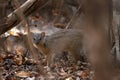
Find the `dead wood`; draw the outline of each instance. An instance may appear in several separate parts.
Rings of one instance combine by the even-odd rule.
[[[20,20],[19,16],[17,16],[20,9],[24,10],[23,11],[23,14],[26,16],[28,16],[32,13],[41,8],[46,4],[47,4],[47,0],[29,0],[24,3],[24,4],[20,6],[21,7],[17,9],[13,12],[7,16],[7,19],[5,23],[1,25],[0,26],[0,35],[4,33],[15,26],[22,21]]]

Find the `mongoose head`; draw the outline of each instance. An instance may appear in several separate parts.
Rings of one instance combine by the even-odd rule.
[[[45,32],[43,32],[39,34],[34,34],[33,41],[36,45],[41,44],[45,43],[44,42]]]

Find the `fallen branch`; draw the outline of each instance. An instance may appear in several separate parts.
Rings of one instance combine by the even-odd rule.
[[[20,16],[17,16],[19,12],[20,9],[23,10],[23,14],[26,16],[28,16],[32,13],[41,8],[45,6],[46,3],[47,5],[47,0],[27,0],[24,4],[20,6],[21,7],[15,10],[15,11],[8,15],[8,17],[6,21],[7,22],[1,25],[0,26],[0,35],[4,33],[9,30],[15,26],[22,21],[21,20],[19,17]]]

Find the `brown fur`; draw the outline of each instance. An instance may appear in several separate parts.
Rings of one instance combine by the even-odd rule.
[[[57,32],[56,32],[50,36],[46,37],[45,37],[39,41],[40,42],[36,45],[39,50],[44,54],[45,54],[47,58],[48,66],[52,66],[54,61],[54,59],[56,55],[56,54],[60,53],[64,51],[67,51],[71,53],[73,57],[77,60],[81,60],[80,56],[84,55],[83,54],[81,50],[82,50],[83,46],[83,41],[82,43],[83,39],[83,31],[77,30],[68,29],[66,30],[61,30]]]

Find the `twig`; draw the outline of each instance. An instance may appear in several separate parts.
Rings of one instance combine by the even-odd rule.
[[[37,53],[33,48],[33,44],[32,39],[30,35],[30,29],[28,25],[29,25],[27,21],[24,16],[23,11],[21,8],[19,8],[20,6],[20,2],[19,4],[18,0],[14,0],[15,6],[20,10],[18,12],[18,16],[19,16],[22,21],[23,19],[23,25],[26,29],[28,33],[26,37],[27,37],[27,41],[32,54],[33,58],[37,61],[38,61],[38,57],[39,57]]]
[[[72,17],[68,24],[67,23],[66,29],[68,29],[73,21],[76,17],[78,12],[80,11],[79,15],[80,13],[81,15],[81,9],[82,5],[81,4],[75,13]]]

